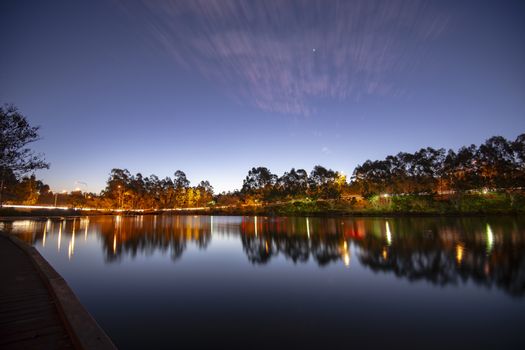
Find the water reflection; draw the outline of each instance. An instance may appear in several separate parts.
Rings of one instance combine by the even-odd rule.
[[[469,281],[481,286],[498,288],[514,296],[525,296],[525,221],[519,218],[400,218],[390,219],[368,218],[280,218],[256,217],[166,216],[107,216],[55,221],[32,221],[24,220],[1,224],[0,229],[14,233],[31,244],[55,244],[60,253],[62,243],[67,245],[68,258],[73,260],[77,249],[82,249],[74,244],[83,231],[85,242],[90,234],[98,237],[107,263],[117,262],[127,257],[132,259],[138,255],[150,255],[158,251],[168,253],[173,262],[181,259],[189,244],[201,249],[206,249],[214,238],[234,237],[239,239],[244,253],[250,263],[257,265],[267,264],[277,257],[282,257],[294,264],[313,262],[321,267],[336,263],[349,268],[353,259],[361,265],[375,272],[384,272],[411,281],[423,280],[439,286],[453,285]]]

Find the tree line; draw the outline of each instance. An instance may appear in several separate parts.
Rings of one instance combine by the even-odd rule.
[[[190,186],[190,182],[183,171],[177,170],[174,174],[173,178],[167,177],[160,179],[155,175],[145,177],[140,173],[133,175],[126,169],[113,169],[107,182],[106,187],[102,192],[100,198],[102,207],[129,209],[147,209],[154,208],[158,209],[184,207],[184,208],[197,207],[201,207],[211,205],[213,200],[213,188],[208,181],[202,181],[195,186]]]
[[[240,190],[215,194],[213,186],[205,180],[192,187],[184,171],[177,170],[172,177],[160,178],[156,175],[144,176],[140,173],[133,175],[126,169],[112,169],[105,188],[100,194],[74,191],[68,194],[53,193],[46,184],[31,175],[19,179],[11,172],[4,183],[11,184],[9,194],[23,204],[53,204],[83,207],[122,209],[151,209],[188,208],[212,206],[252,205],[305,199],[318,200],[338,200],[361,196],[365,198],[380,194],[398,195],[407,194],[460,194],[470,192],[495,191],[505,192],[522,190],[525,185],[525,133],[511,142],[502,137],[492,137],[479,146],[462,147],[457,151],[427,147],[413,153],[403,152],[388,156],[383,160],[367,161],[356,167],[350,181],[340,172],[317,165],[309,174],[306,170],[293,168],[279,176],[265,167],[254,167],[248,171]]]
[[[372,161],[368,160],[354,169],[352,184],[357,191],[366,197],[376,194],[388,193],[393,194],[424,194],[463,193],[470,191],[511,191],[523,188],[525,184],[525,134],[521,134],[514,141],[510,141],[500,136],[491,137],[479,146],[473,145],[463,147],[456,151],[443,149],[423,148],[413,153],[400,152],[396,155],[389,155],[385,159]]]
[[[343,173],[317,165],[309,173],[304,169],[293,168],[279,176],[265,167],[254,167],[249,170],[239,190],[215,194],[212,185],[205,180],[192,187],[184,171],[177,170],[172,177],[159,178],[156,174],[145,177],[140,173],[133,175],[126,169],[112,169],[105,188],[100,194],[75,191],[67,194],[52,192],[48,186],[34,176],[34,171],[50,167],[43,156],[33,151],[28,145],[39,140],[38,127],[31,126],[15,106],[5,105],[0,110],[0,207],[4,199],[12,203],[69,205],[79,207],[138,209],[192,208],[196,207],[272,203],[296,200],[354,200],[358,196],[369,198],[379,194],[391,195],[420,194],[461,194],[469,192],[492,191],[506,192],[521,191],[525,186],[525,134],[521,134],[513,142],[500,136],[491,137],[479,146],[473,145],[463,147],[456,151],[426,147],[413,153],[401,152],[395,155],[390,155],[381,160],[368,160],[356,167],[349,182]]]

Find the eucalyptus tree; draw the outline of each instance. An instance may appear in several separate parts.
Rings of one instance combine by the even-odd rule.
[[[340,178],[340,174],[337,172],[319,165],[317,165],[311,172],[309,178],[309,191],[312,195],[323,198],[330,199],[336,199],[340,197],[341,192],[338,183],[338,179]]]
[[[511,143],[501,136],[496,136],[489,139],[479,147],[477,154],[477,161],[484,187],[499,188],[507,188],[513,186],[513,175],[516,165],[513,147]]]
[[[174,188],[174,205],[177,207],[184,207],[187,202],[187,193],[189,188],[190,182],[187,178],[185,173],[181,170],[177,170],[174,174],[173,186]]]
[[[281,195],[294,197],[295,196],[304,196],[308,188],[308,173],[303,169],[294,170],[296,168],[292,168],[289,172],[285,172],[277,181],[276,185]]]
[[[245,194],[249,194],[258,196],[266,200],[272,197],[274,190],[274,186],[277,181],[277,175],[271,173],[269,169],[265,167],[255,167],[248,171],[248,174],[243,182],[242,190],[241,191]]]

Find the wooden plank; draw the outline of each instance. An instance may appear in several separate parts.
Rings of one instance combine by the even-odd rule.
[[[38,271],[27,255],[8,239],[0,235],[0,278],[2,282],[0,286],[0,348],[5,349],[42,349],[46,348],[61,349],[69,349],[74,348],[73,343],[59,315],[55,302],[51,296],[48,288],[44,283]]]

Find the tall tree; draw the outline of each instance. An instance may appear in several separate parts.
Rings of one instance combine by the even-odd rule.
[[[243,182],[242,192],[245,194],[253,195],[260,198],[264,200],[268,200],[272,197],[274,190],[274,186],[277,181],[277,175],[271,173],[269,169],[265,167],[259,167],[251,169]]]
[[[190,182],[187,178],[185,173],[181,170],[177,170],[174,174],[173,184],[175,192],[174,197],[175,195],[175,207],[185,207],[187,204],[187,196]]]
[[[45,162],[43,155],[37,153],[27,146],[40,139],[38,132],[40,127],[30,125],[25,116],[20,113],[17,108],[11,105],[4,105],[0,110],[0,206],[2,205],[5,180],[8,175],[13,174],[17,177],[39,169],[49,168],[49,163]]]
[[[327,169],[322,166],[318,165],[313,168],[310,174],[309,181],[309,188],[312,195],[328,199],[336,199],[340,197],[340,185],[338,181],[341,176],[338,172],[334,171],[331,169]]]

